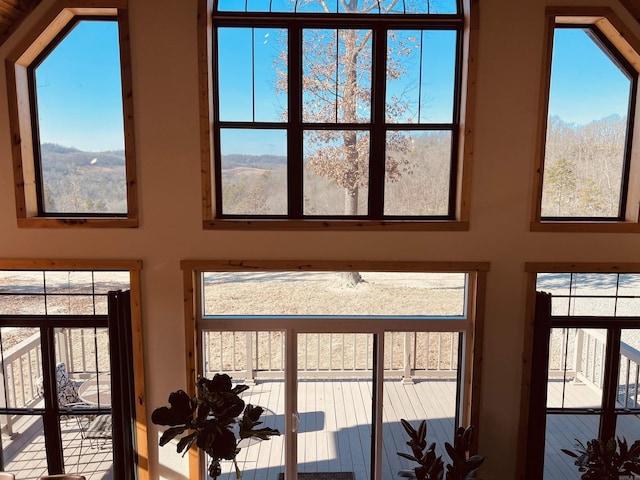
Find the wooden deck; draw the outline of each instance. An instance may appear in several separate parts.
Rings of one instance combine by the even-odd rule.
[[[298,440],[298,472],[353,472],[355,480],[369,480],[371,476],[371,411],[372,383],[361,379],[312,379],[298,381],[298,406],[300,421]],[[412,468],[411,462],[397,456],[397,451],[410,452],[405,443],[408,438],[399,420],[404,418],[416,425],[423,419],[428,419],[428,440],[437,442],[442,454],[444,441],[453,441],[456,383],[455,379],[440,378],[418,381],[412,385],[404,385],[397,379],[386,381],[384,390],[383,431],[384,440],[383,465],[383,478],[397,478],[398,470]],[[278,474],[284,470],[284,440],[282,436],[268,441],[255,443],[242,449],[237,462],[243,471],[243,480],[278,480]],[[260,382],[245,393],[245,401],[266,407],[265,425],[284,431],[284,382],[268,380]],[[224,467],[223,480],[236,480],[230,461]]]
[[[44,438],[42,423],[38,417],[25,416],[23,420],[18,421],[14,426],[14,432],[12,436],[2,434],[2,442],[5,471],[14,473],[17,480],[34,480],[47,473],[47,467]],[[90,445],[88,440],[82,441],[79,425],[75,419],[70,417],[61,421],[62,438],[65,464],[67,473],[79,473],[83,475],[89,480],[113,480],[112,463],[112,449],[97,445]],[[82,454],[80,455],[81,442],[82,444]]]
[[[369,480],[371,476],[371,381],[360,379],[300,379],[298,386],[298,397],[300,420],[298,440],[298,471],[303,472],[353,472],[355,480]],[[427,441],[437,443],[437,452],[447,460],[443,447],[445,441],[452,442],[456,388],[455,378],[416,379],[413,385],[405,385],[395,378],[386,380],[384,386],[382,480],[398,479],[398,470],[414,468],[414,464],[398,456],[396,451],[409,452],[400,419],[406,419],[416,426],[422,418],[428,421]],[[595,436],[598,419],[588,416],[553,416],[547,419],[547,450],[544,480],[580,479],[571,458],[561,452],[560,448],[572,449],[576,437],[585,440]],[[2,436],[6,470],[16,472],[18,480],[32,480],[47,472],[41,424],[32,421],[17,427],[14,437]],[[80,432],[74,420],[62,423],[65,458],[70,473],[78,471],[91,480],[113,480],[111,449],[89,449],[86,441],[79,459]],[[262,442],[253,442],[243,447],[237,462],[243,471],[243,480],[278,480],[278,474],[284,470],[284,436]],[[284,384],[282,380],[261,380],[242,395],[245,401],[266,408],[265,425],[284,431]],[[589,385],[568,383],[564,401],[567,406],[597,406],[599,392]],[[619,434],[629,439],[640,438],[640,420],[630,415],[619,422]],[[560,382],[550,382],[549,395],[550,406],[561,406],[562,396]],[[236,480],[231,462],[224,462],[222,480]]]
[[[572,458],[561,452],[561,448],[575,450],[576,438],[583,443],[598,436],[598,429],[599,417],[595,415],[548,415],[547,419],[544,473],[544,480],[580,479],[579,474]],[[572,407],[597,408],[601,405],[601,392],[591,385],[569,381],[564,391],[564,405]],[[617,436],[624,437],[631,443],[640,437],[640,419],[634,415],[618,417],[617,430]],[[553,407],[562,407],[562,381],[549,382],[548,397],[548,406]]]

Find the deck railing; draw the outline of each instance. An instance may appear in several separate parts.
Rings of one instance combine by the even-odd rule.
[[[258,378],[281,378],[284,370],[285,346],[283,332],[233,332],[205,331],[203,337],[205,376],[209,377],[218,372],[234,373],[250,382]],[[458,366],[458,332],[388,332],[385,337],[385,374],[391,377],[395,376],[408,381],[417,376],[455,376]],[[370,376],[373,367],[372,362],[373,337],[369,334],[351,333],[300,333],[297,338],[298,350],[298,369],[302,377],[336,376]]]
[[[40,333],[36,333],[3,352],[3,375],[0,387],[0,401],[7,408],[31,408],[42,400],[40,389],[43,374],[42,369],[42,355],[40,337]],[[94,339],[98,338],[100,343],[104,343],[104,338],[107,334],[99,329],[95,335],[92,329],[58,329],[56,333],[56,355],[57,361],[65,362],[70,375],[76,378],[85,378],[96,371],[95,344]],[[13,424],[16,418],[12,416],[0,416],[1,431],[9,435],[13,433]],[[108,370],[108,366],[102,365],[98,361],[101,371]]]
[[[561,373],[573,376],[575,381],[586,383],[600,390],[603,384],[606,348],[606,335],[604,331],[596,329],[557,329],[552,337],[550,348],[550,376]],[[627,343],[621,341],[620,348],[620,368],[618,382],[618,403],[625,408],[637,408],[640,404],[640,400],[637,394],[640,381],[640,351]]]

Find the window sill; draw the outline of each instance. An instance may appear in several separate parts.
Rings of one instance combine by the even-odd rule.
[[[573,222],[569,221],[540,221],[531,223],[530,228],[531,232],[558,232],[569,233],[573,232],[580,233],[640,233],[640,223],[635,222],[613,221],[577,221]]]
[[[32,217],[28,218],[18,218],[17,224],[19,228],[134,228],[138,227],[138,220],[135,218],[108,218],[78,217]]]
[[[206,230],[279,230],[284,231],[288,230],[295,231],[469,231],[469,222],[465,221],[446,220],[436,221],[412,221],[408,220],[386,221],[376,221],[368,220],[364,221],[342,220],[276,220],[272,219],[264,220],[257,219],[237,220],[224,219],[204,221],[202,226]]]

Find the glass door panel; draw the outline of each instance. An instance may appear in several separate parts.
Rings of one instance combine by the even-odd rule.
[[[620,357],[620,361],[618,378],[619,382],[618,386],[617,407],[633,409],[640,409],[640,399],[638,396],[638,388],[640,385],[640,329],[623,329],[621,332]],[[640,437],[640,434],[636,433],[635,438]],[[640,432],[640,427],[637,431]]]
[[[55,368],[58,393],[58,405],[61,410],[60,422],[65,470],[69,472],[76,472],[94,480],[113,479],[113,432],[111,410],[111,372],[108,328],[92,328],[58,328],[54,330],[56,364]]]
[[[297,432],[298,472],[353,472],[355,480],[369,480],[371,476],[372,408],[373,374],[372,366],[373,352],[373,334],[351,333],[298,333],[297,338],[297,406],[299,421]]]
[[[16,435],[10,437],[3,432],[2,437],[2,445],[4,460],[4,471],[15,472],[17,480],[32,480],[48,473],[44,427],[41,415],[21,415],[13,417],[14,422],[12,426]]]
[[[544,463],[544,480],[562,480],[579,478],[578,467],[574,465],[575,458],[563,453],[561,449],[576,451],[581,446],[576,446],[578,440],[586,446],[586,441],[598,437],[600,415],[559,414],[555,415],[548,414],[546,418],[545,452]]]
[[[24,409],[24,414],[8,414],[0,416],[1,439],[2,453],[4,462],[3,471],[19,470],[17,478],[27,480],[47,473],[46,454],[43,423],[41,415],[28,414],[27,409],[44,409],[42,355],[40,332],[39,328],[9,327],[1,327],[0,332],[0,339],[3,364],[0,401],[2,408]],[[28,461],[31,466],[29,472],[20,468]]]
[[[244,383],[251,387],[240,395],[245,402],[262,407],[264,412],[261,418],[263,426],[278,429],[282,434],[265,441],[254,439],[243,439],[238,444],[240,451],[236,458],[243,480],[278,480],[278,476],[284,469],[285,421],[285,333],[281,331],[219,331],[205,330],[202,335],[202,344],[204,376],[211,378],[217,373],[224,373],[230,376],[234,385]],[[236,472],[232,461],[223,461],[221,480],[236,480]],[[208,457],[204,463],[209,464]]]
[[[603,329],[569,328],[555,328],[551,330],[549,345],[549,366],[547,388],[547,408],[602,408],[602,385],[604,372],[607,335],[607,331]]]
[[[436,454],[442,456],[446,463],[448,457],[444,447],[445,442],[453,443],[453,436],[456,426],[459,332],[386,332],[385,337],[385,371],[383,415],[383,444],[384,454],[382,458],[383,478],[394,478],[400,470],[413,470],[418,464],[400,457],[397,452],[412,453],[406,442],[410,439],[401,424],[401,419],[407,420],[414,428],[418,428],[422,420],[427,420],[427,444],[436,443]]]

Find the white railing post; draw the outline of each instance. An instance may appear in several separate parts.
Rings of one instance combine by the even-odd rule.
[[[404,337],[404,374],[402,380],[402,384],[413,384],[414,382],[412,377],[411,358],[411,332],[405,332]]]
[[[253,366],[253,353],[252,332],[248,331],[245,335],[246,339],[246,357],[245,380],[245,384],[250,385],[255,385],[255,376]]]
[[[578,377],[580,372],[582,368],[582,358],[584,338],[584,333],[583,329],[579,328],[576,333],[575,345],[574,354],[574,365],[575,371],[574,380],[573,384],[578,384],[583,383]]]
[[[0,426],[2,423],[6,424],[4,428],[0,427],[0,432],[3,432],[10,436],[13,435],[11,415],[3,415],[0,417]],[[2,370],[2,381],[0,384],[0,395],[2,395],[0,398],[9,398],[5,394],[6,391],[5,386],[8,377],[7,372],[9,365],[11,364],[5,363]],[[10,407],[10,405],[5,405],[5,407]]]

